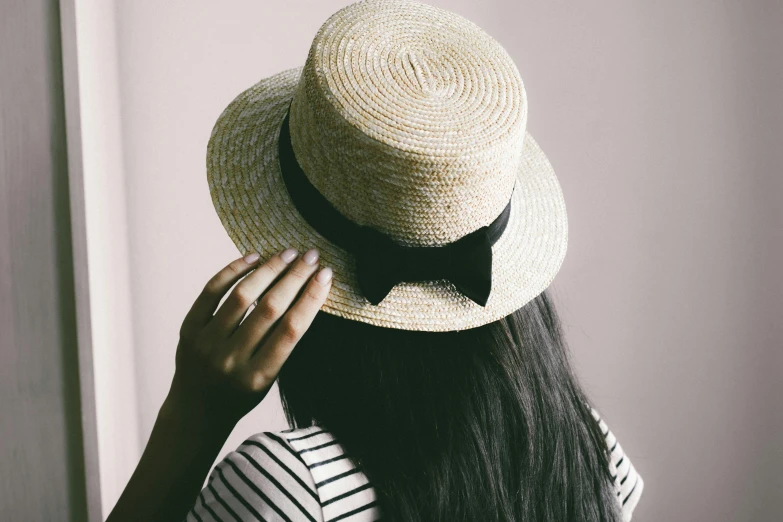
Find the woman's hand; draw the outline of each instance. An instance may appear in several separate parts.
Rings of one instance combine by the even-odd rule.
[[[186,316],[182,325],[176,355],[176,371],[169,394],[161,408],[160,415],[199,429],[206,428],[228,431],[264,398],[273,384],[283,364],[322,306],[330,289],[332,272],[330,268],[318,270],[318,251],[310,250],[298,259],[296,250],[287,249],[258,266],[258,254],[252,254],[232,262],[210,279]],[[224,295],[239,280],[219,309],[215,311]],[[255,308],[247,315],[248,309],[257,302]]]
[[[298,260],[294,250],[288,249],[259,266],[257,253],[234,261],[210,279],[182,323],[176,357],[176,370],[171,389],[160,411],[140,461],[129,482],[106,522],[182,520],[197,498],[205,476],[235,424],[267,395],[283,364],[325,301],[331,284],[331,269],[325,268],[313,277],[317,270],[317,252],[311,249]],[[219,309],[215,312],[226,291],[241,279]],[[257,299],[259,304],[247,315],[248,310]]]

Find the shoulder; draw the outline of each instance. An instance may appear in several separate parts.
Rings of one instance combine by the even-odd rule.
[[[591,411],[603,434],[610,453],[609,469],[614,480],[617,499],[621,507],[624,522],[629,522],[642,494],[644,487],[644,481],[633,465],[630,458],[624,451],[617,438],[597,411],[591,407]]]
[[[380,513],[376,493],[360,466],[357,466],[334,435],[323,427],[318,425],[305,428],[280,432],[290,446],[303,460],[312,477],[321,502],[324,520],[334,520],[349,517],[356,522],[378,520]]]
[[[198,500],[188,516],[187,521],[236,520],[306,520],[319,522],[354,515],[350,520],[376,520],[378,516],[375,493],[366,477],[348,456],[332,434],[319,425],[306,428],[257,433],[251,436],[215,466]]]
[[[313,479],[304,460],[284,437],[289,433],[279,432],[260,432],[246,439],[236,450],[232,451],[214,467],[196,503],[187,516],[187,520],[198,522],[234,520],[305,520],[313,522],[322,522],[320,502]]]

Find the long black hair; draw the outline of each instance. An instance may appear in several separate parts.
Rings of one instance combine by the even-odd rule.
[[[512,315],[480,327],[453,332],[425,332],[382,328],[320,312],[285,364],[278,382],[286,418],[293,427],[306,427],[317,423],[332,432],[374,485],[385,522],[438,522],[617,521],[621,520],[608,466],[609,450],[571,367],[559,319],[546,290]]]

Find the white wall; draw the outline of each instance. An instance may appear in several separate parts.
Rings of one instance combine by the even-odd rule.
[[[72,5],[75,21],[77,79],[69,88],[79,90],[72,97],[78,100],[79,115],[68,114],[69,120],[77,119],[80,128],[84,207],[87,243],[89,302],[97,429],[97,447],[102,508],[107,515],[123,490],[141,455],[141,440],[139,426],[135,372],[134,340],[128,235],[129,217],[126,206],[126,179],[123,160],[122,115],[118,78],[118,42],[115,31],[114,4],[100,0],[73,0]],[[77,176],[72,162],[70,176]],[[71,156],[79,153],[69,150]]]
[[[530,101],[529,128],[550,158],[563,186],[570,218],[570,250],[554,287],[580,376],[647,483],[635,521],[775,520],[783,517],[776,495],[783,485],[776,470],[783,462],[778,377],[782,368],[781,279],[775,268],[783,265],[780,164],[782,68],[779,60],[781,7],[774,2],[606,2],[593,4],[442,1],[430,2],[468,16],[504,44],[520,68]],[[313,35],[328,15],[349,2],[151,1],[116,1],[116,41],[131,280],[135,379],[140,441],[146,441],[171,379],[179,324],[208,277],[238,254],[213,211],[205,176],[205,149],[213,123],[230,99],[261,78],[303,63]],[[276,393],[240,425],[225,446],[224,453],[255,431],[285,428]]]

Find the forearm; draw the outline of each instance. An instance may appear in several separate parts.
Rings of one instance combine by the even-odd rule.
[[[221,422],[211,422],[207,419],[198,421],[164,405],[159,413],[148,443],[138,465],[122,495],[106,522],[147,521],[182,521],[195,502],[211,467],[233,427]]]

